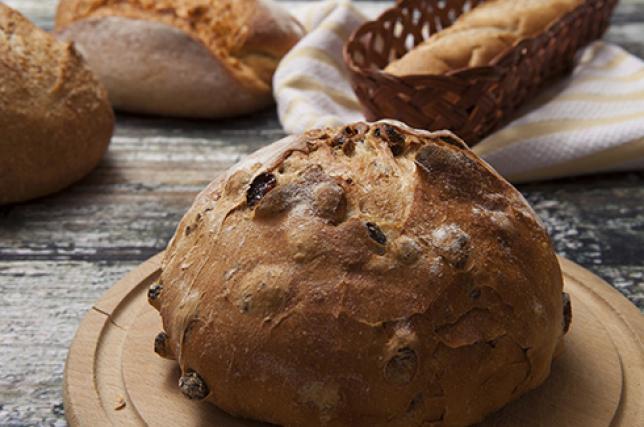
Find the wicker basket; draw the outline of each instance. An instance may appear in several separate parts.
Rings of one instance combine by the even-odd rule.
[[[545,32],[534,38],[525,39],[495,58],[490,66],[466,68],[452,71],[444,75],[422,75],[398,77],[382,72],[389,62],[400,57],[434,33],[451,25],[463,12],[486,0],[399,0],[396,6],[384,12],[377,20],[368,22],[356,30],[345,45],[344,58],[349,68],[353,87],[364,108],[367,119],[395,118],[415,127],[431,130],[451,129],[472,146],[509,120],[512,114],[548,80],[569,72],[573,69],[575,54],[579,48],[602,36],[608,25],[617,0],[587,0],[580,6],[552,24]]]

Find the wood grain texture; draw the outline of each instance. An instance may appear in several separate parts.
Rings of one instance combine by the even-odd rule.
[[[244,155],[283,136],[274,109],[270,108],[251,117],[216,122],[171,120],[119,114],[116,133],[106,157],[98,169],[86,179],[60,194],[17,206],[0,208],[0,383],[0,426],[45,425],[65,425],[62,398],[63,365],[72,337],[82,317],[97,299],[123,275],[144,260],[164,249],[178,221],[198,191],[220,172]],[[545,222],[560,253],[600,275],[640,307],[644,307],[644,172],[574,179],[524,186],[520,188]],[[644,0],[621,0],[607,37],[644,58]],[[52,28],[55,0],[11,0],[4,2],[17,8],[44,28]],[[391,2],[360,2],[371,14]],[[291,1],[293,8],[303,3]]]
[[[157,255],[132,271],[104,295],[84,318],[72,344],[65,370],[65,405],[71,426],[98,425],[142,425],[159,426],[172,425],[214,427],[259,427],[264,424],[233,418],[209,403],[188,400],[178,391],[177,382],[180,374],[176,362],[160,358],[152,350],[155,335],[162,327],[159,314],[147,303],[147,289],[158,277],[161,256]],[[551,375],[544,385],[489,417],[480,427],[535,427],[546,426],[569,427],[631,427],[644,417],[644,344],[644,320],[636,308],[601,279],[569,261],[561,259],[566,292],[570,294],[575,312],[571,329],[565,338],[563,352],[554,362]]]

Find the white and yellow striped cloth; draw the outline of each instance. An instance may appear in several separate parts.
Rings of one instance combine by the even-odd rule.
[[[474,150],[512,182],[526,182],[568,176],[611,171],[644,169],[644,62],[619,47],[597,41],[582,52],[577,67],[571,76],[544,91],[541,96],[525,108],[519,118],[479,143]],[[342,58],[342,47],[352,31],[367,19],[358,8],[361,4],[343,0],[332,0],[310,6],[302,15],[302,19],[309,32],[287,55],[279,66],[274,78],[274,94],[277,102],[280,121],[287,132],[298,133],[314,127],[334,126],[363,119],[359,103],[350,86]],[[370,15],[375,14],[373,8],[365,11]]]

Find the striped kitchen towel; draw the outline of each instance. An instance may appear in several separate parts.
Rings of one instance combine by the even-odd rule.
[[[480,155],[504,176],[514,183],[601,172],[644,169],[644,62],[617,46],[598,41],[588,47],[580,54],[578,63],[572,75],[551,86],[529,105],[524,108],[520,117],[480,142],[473,150]],[[360,111],[360,105],[351,88],[342,57],[342,48],[352,31],[367,19],[357,7],[361,5],[345,0],[331,0],[310,7],[301,17],[309,32],[284,58],[274,75],[274,93],[282,126],[288,133],[297,133],[316,127],[334,126],[365,119]]]

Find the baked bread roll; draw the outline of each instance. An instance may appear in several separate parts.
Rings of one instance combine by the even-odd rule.
[[[466,426],[541,384],[549,374],[552,357],[571,317],[564,314],[561,271],[547,234],[522,195],[448,131],[431,133],[411,129],[400,123],[383,121],[372,124],[357,123],[338,129],[317,130],[282,140],[262,149],[207,186],[180,223],[164,257],[160,279],[148,292],[149,301],[161,314],[164,330],[156,337],[155,350],[162,356],[177,360],[183,373],[178,385],[188,398],[208,400],[233,415],[289,426]]]
[[[57,41],[50,35],[39,29],[18,12],[0,2],[0,204],[4,204],[24,201],[58,191],[83,177],[95,167],[105,152],[113,132],[114,118],[105,90],[87,67],[71,45]]]
[[[57,11],[56,28],[63,39],[72,40],[108,89],[111,100],[116,109],[149,114],[203,118],[213,118],[233,116],[258,110],[272,103],[271,83],[273,74],[280,59],[303,36],[303,27],[273,0],[61,0]]]
[[[399,76],[425,74],[438,75],[465,68],[489,65],[493,59],[522,40],[535,36],[544,31],[555,21],[582,4],[586,0],[489,0],[462,15],[449,27],[434,34],[399,59],[390,63],[384,70],[388,73]]]

